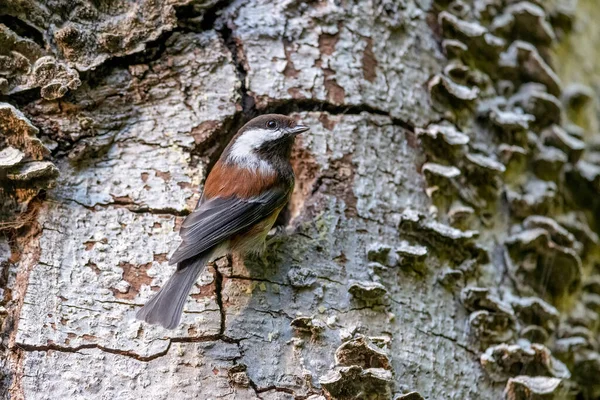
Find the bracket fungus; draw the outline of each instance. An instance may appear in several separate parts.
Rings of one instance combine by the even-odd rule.
[[[560,398],[563,380],[558,378],[548,377],[536,377],[521,375],[509,379],[505,391],[505,396],[507,400],[550,400]]]
[[[543,84],[552,95],[558,96],[561,92],[561,83],[560,79],[544,60],[539,53],[536,47],[529,43],[518,40],[512,43],[505,52],[500,55],[500,60],[499,64],[504,76],[512,78],[514,80],[520,80],[524,82],[535,82]]]
[[[319,383],[332,398],[343,400],[350,400],[354,399],[367,398],[375,400],[388,400],[391,396],[392,372],[381,368],[374,368],[364,369],[355,365],[347,367],[337,367],[324,376],[319,379]]]
[[[514,38],[519,38],[544,45],[548,45],[556,39],[554,31],[551,25],[546,21],[546,14],[543,8],[530,2],[523,1],[517,3],[508,5],[503,11],[503,13],[495,17],[491,25],[491,29],[494,34],[501,36],[506,36]]]
[[[503,313],[509,315],[514,315],[510,304],[503,302],[496,296],[491,294],[488,288],[468,286],[461,293],[461,300],[464,305],[469,311],[482,310],[486,310],[494,312]]]
[[[388,370],[392,369],[390,360],[387,352],[383,349],[375,344],[367,337],[359,334],[356,338],[346,341],[336,350],[335,354],[336,364],[343,366],[349,366],[356,365],[365,369],[372,368],[380,368]]]
[[[354,298],[359,299],[368,303],[375,302],[380,302],[384,297],[387,293],[387,289],[381,284],[376,282],[362,281],[351,281],[348,291]]]
[[[542,327],[550,333],[554,332],[558,324],[560,315],[557,309],[548,303],[541,299],[536,297],[516,297],[512,296],[509,300],[518,319],[523,323],[527,325],[536,325]]]
[[[477,99],[480,91],[477,87],[469,87],[455,82],[448,77],[438,74],[431,79],[428,85],[431,97],[439,101],[444,104],[448,103],[451,107],[459,107],[464,105]]]
[[[508,106],[512,108],[521,108],[525,113],[535,116],[535,121],[530,121],[530,127],[534,126],[538,128],[544,128],[553,124],[561,124],[562,120],[563,110],[562,104],[554,95],[547,92],[545,86],[537,83],[525,83],[519,89],[519,91],[509,98]]]
[[[69,89],[74,90],[81,85],[78,72],[65,63],[45,54],[45,50],[33,40],[21,37],[5,25],[0,24],[0,41],[2,45],[0,52],[0,61],[3,70],[2,77],[4,84],[0,86],[0,91],[5,94],[13,94],[36,88],[41,88],[41,97],[47,100],[52,100],[64,96]]]
[[[418,392],[414,391],[408,393],[397,396],[394,400],[424,400],[424,399]]]
[[[398,265],[403,268],[410,268],[416,271],[422,272],[425,269],[424,262],[428,254],[428,251],[426,247],[419,245],[411,245],[406,241],[402,241],[399,246],[395,248],[395,252],[398,257]]]
[[[43,160],[50,152],[37,137],[38,129],[16,108],[6,103],[0,103],[0,148],[0,194],[2,198],[0,205],[0,217],[5,224],[0,225],[0,229],[22,226],[23,222],[19,219],[19,215],[25,211],[30,201],[42,190],[53,187],[58,176],[58,169],[49,161]]]
[[[585,148],[585,143],[579,139],[573,136],[560,126],[558,125],[552,125],[542,131],[540,136],[544,144],[549,146],[553,146],[561,150],[567,154],[569,162],[576,163],[581,157]]]
[[[576,251],[568,247],[561,246],[553,241],[550,234],[546,229],[538,228],[524,230],[509,237],[505,242],[512,259],[518,263],[515,271],[510,271],[524,281],[528,281],[553,296],[557,297],[567,293],[572,293],[580,282],[582,274],[582,262]]]
[[[467,150],[467,145],[470,140],[468,136],[460,131],[454,126],[448,123],[442,124],[433,124],[424,129],[417,128],[416,132],[426,152],[441,160],[445,160],[451,162],[459,159]]]
[[[530,179],[521,187],[519,191],[508,189],[506,191],[506,197],[512,211],[516,217],[524,218],[533,214],[547,214],[551,209],[555,200],[557,192],[557,186],[555,182],[541,180],[539,179]]]
[[[369,244],[367,251],[367,259],[370,261],[377,262],[383,265],[390,265],[390,257],[392,248],[389,245],[377,242]]]
[[[495,382],[505,382],[510,378],[518,374],[547,376],[566,379],[570,378],[570,373],[566,366],[560,361],[554,358],[546,346],[539,344],[534,344],[523,346],[516,344],[511,345],[505,344],[502,344],[488,348],[481,356],[480,362],[490,378]]]
[[[307,316],[300,316],[293,319],[290,324],[295,330],[301,333],[309,333],[314,336],[317,336],[325,330],[326,326],[324,322],[316,318]]]

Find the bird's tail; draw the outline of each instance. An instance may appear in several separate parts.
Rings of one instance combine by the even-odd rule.
[[[167,282],[152,299],[143,306],[136,314],[136,318],[144,321],[150,324],[158,324],[167,329],[174,329],[179,325],[183,309],[189,293],[192,287],[206,264],[210,261],[212,252],[207,251],[190,261],[188,265],[183,268],[179,268]]]

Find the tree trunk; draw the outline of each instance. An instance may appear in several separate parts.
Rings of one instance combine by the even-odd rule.
[[[599,9],[593,0],[568,1],[456,0],[252,0],[248,1],[186,0],[88,1],[0,0],[0,205],[0,320],[2,324],[0,391],[6,399],[219,399],[500,399],[599,399],[600,225],[600,90]],[[263,257],[221,259],[206,268],[192,292],[179,327],[172,332],[134,320],[135,313],[172,274],[167,256],[177,246],[179,225],[200,197],[204,178],[232,136],[251,116],[269,112],[292,114],[312,129],[298,139],[293,159],[297,180],[294,197],[278,222],[286,232],[273,237]]]

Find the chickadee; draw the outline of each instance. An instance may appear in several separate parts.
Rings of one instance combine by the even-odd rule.
[[[177,264],[177,271],[152,299],[137,312],[136,317],[151,324],[159,324],[168,329],[172,329],[179,325],[183,308],[190,291],[207,262],[230,253],[244,254],[250,252],[259,252],[264,248],[266,236],[276,220],[279,213],[289,200],[294,186],[294,173],[290,163],[290,157],[295,137],[309,128],[284,115],[268,114],[253,119],[241,128],[226,148],[206,179],[203,194],[195,209],[184,221],[180,230],[182,242],[171,257],[169,264]]]

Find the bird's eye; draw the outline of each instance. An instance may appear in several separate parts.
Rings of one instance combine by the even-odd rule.
[[[278,126],[277,122],[273,120],[271,120],[267,122],[266,126],[270,129],[276,129]]]

